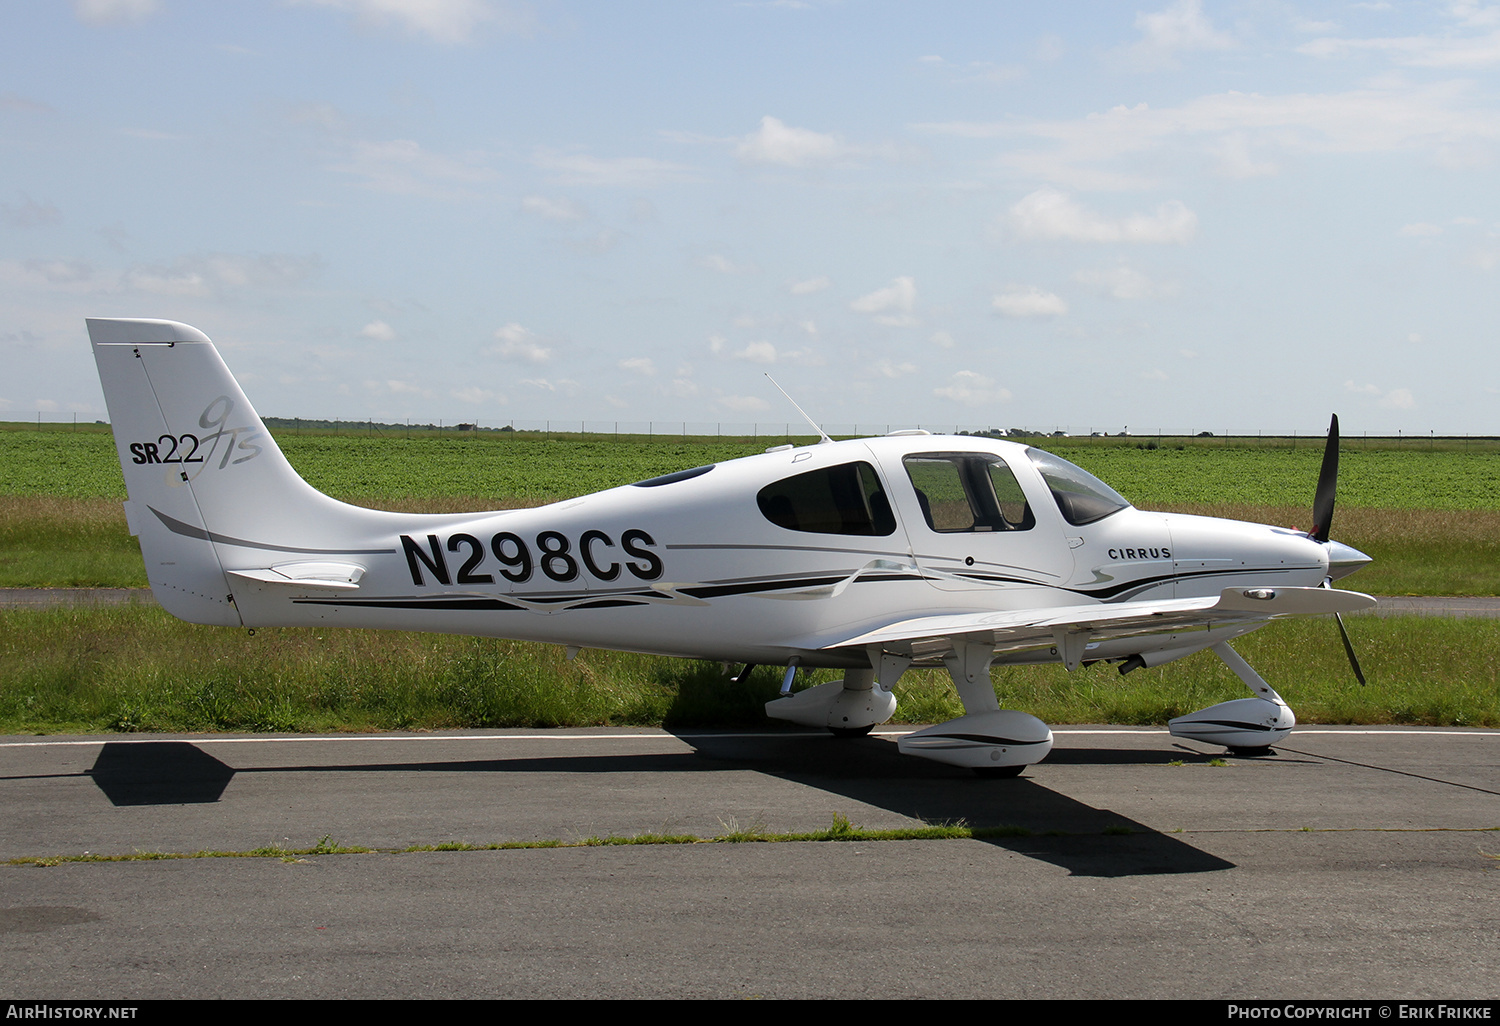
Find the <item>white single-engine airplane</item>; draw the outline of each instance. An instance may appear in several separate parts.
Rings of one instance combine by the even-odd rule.
[[[191,326],[164,320],[89,319],[88,326],[129,495],[125,508],[157,600],[181,620],[228,626],[342,626],[458,633],[747,664],[787,666],[781,697],[766,704],[770,717],[860,735],[894,715],[894,687],[908,667],[947,667],[967,715],[901,737],[899,751],[1000,776],[1012,776],[1049,754],[1052,731],[1032,715],[999,708],[989,671],[993,664],[1117,662],[1122,673],[1212,649],[1255,694],[1170,721],[1172,734],[1237,749],[1265,750],[1293,729],[1293,711],[1227,643],[1281,616],[1351,612],[1373,606],[1374,598],[1328,586],[1371,560],[1328,536],[1337,475],[1337,419],[1331,427],[1309,532],[1135,508],[1103,482],[1057,456],[1013,442],[912,432],[773,450],[531,509],[434,515],[378,511],[347,505],[314,490],[292,469],[207,337]],[[843,679],[791,693],[797,667],[843,668]]]

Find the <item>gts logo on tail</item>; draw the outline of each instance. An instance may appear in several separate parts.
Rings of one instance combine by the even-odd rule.
[[[198,418],[200,428],[214,432],[201,437],[191,433],[161,435],[153,442],[133,442],[129,444],[133,464],[204,464],[218,452],[220,443],[228,435],[217,469],[224,469],[227,465],[244,463],[260,454],[263,449],[253,441],[260,432],[250,427],[224,427],[235,404],[228,396],[221,395],[208,404]],[[200,451],[206,444],[208,450],[200,456]],[[242,454],[231,460],[237,451]]]

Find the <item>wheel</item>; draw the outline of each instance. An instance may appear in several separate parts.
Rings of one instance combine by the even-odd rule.
[[[841,738],[846,739],[863,737],[869,734],[873,730],[874,724],[870,724],[862,727],[846,728],[842,727],[828,727],[829,732],[836,738]]]
[[[1255,758],[1262,757],[1274,754],[1272,747],[1268,745],[1266,746],[1244,747],[1228,747],[1227,750],[1229,754],[1240,757],[1247,758]]]
[[[1012,766],[986,767],[974,767],[973,772],[980,777],[994,779],[1001,779],[1014,778],[1020,776],[1025,767],[1024,765],[1014,765]]]

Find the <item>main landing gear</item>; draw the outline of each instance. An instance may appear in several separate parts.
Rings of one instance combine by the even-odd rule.
[[[900,737],[897,749],[902,753],[971,769],[983,777],[1016,777],[1028,766],[1042,761],[1053,749],[1053,734],[1044,722],[1024,712],[1000,709],[988,672],[995,653],[988,643],[960,643],[944,661],[965,709],[965,715]],[[790,685],[796,666],[789,667],[782,697],[765,704],[769,717],[829,730],[835,737],[862,737],[895,714],[896,700],[891,690],[911,660],[872,649],[870,656],[877,669],[847,671],[845,677],[791,695]],[[1172,736],[1223,746],[1238,756],[1264,756],[1289,735],[1297,720],[1285,702],[1226,641],[1210,647],[1254,693],[1255,697],[1227,701],[1169,721]]]
[[[1053,739],[1050,729],[1041,720],[1022,712],[1000,709],[988,674],[994,652],[989,644],[962,643],[945,662],[966,710],[966,715],[902,737],[898,742],[899,752],[972,769],[986,777],[1012,777],[1020,774],[1025,766],[1041,761],[1051,750]],[[876,669],[848,671],[844,678],[766,703],[767,716],[828,730],[840,737],[862,736],[894,714],[896,702],[891,690],[911,660],[874,649],[869,654]],[[795,667],[790,667],[787,686]]]

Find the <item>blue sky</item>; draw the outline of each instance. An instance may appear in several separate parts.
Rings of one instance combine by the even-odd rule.
[[[796,419],[765,372],[828,425],[1023,426],[1071,430],[1320,432],[1336,410],[1347,433],[1500,433],[1500,175],[1500,4],[1386,2],[898,3],[873,0],[605,3],[484,0],[10,0],[0,10],[0,338],[9,372],[0,379],[0,419],[103,417],[83,317],[161,317],[193,323],[214,338],[262,414],[401,421],[770,423]]]

